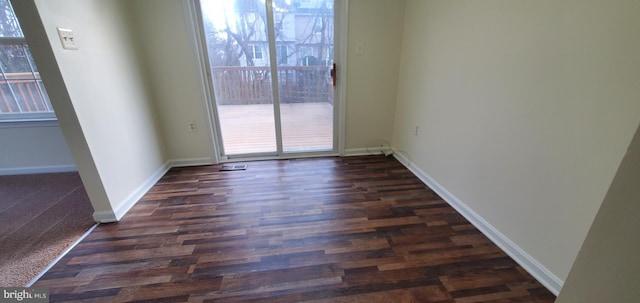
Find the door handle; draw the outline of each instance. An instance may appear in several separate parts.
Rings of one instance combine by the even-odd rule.
[[[336,63],[333,63],[333,66],[330,73],[331,74],[332,82],[333,86],[336,86],[337,74],[337,68]]]

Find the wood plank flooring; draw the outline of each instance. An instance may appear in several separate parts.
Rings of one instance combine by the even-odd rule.
[[[106,302],[142,301],[159,302],[553,302],[556,298],[392,157],[367,156],[365,157],[325,158],[248,162],[247,171],[218,172],[219,165],[171,169],[119,223],[101,225],[48,272],[35,286],[50,288],[51,301]]]

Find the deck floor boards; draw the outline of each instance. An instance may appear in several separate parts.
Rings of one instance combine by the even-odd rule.
[[[273,108],[272,104],[251,104],[247,105],[218,105],[218,113],[220,117],[223,143],[226,155],[272,152],[276,152],[276,140]],[[284,150],[290,152],[316,150],[333,150],[333,106],[325,101],[316,103],[295,103],[281,104],[281,113],[283,146]]]

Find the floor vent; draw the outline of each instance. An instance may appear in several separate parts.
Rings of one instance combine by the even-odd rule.
[[[219,171],[234,171],[245,170],[247,169],[247,165],[223,165],[220,169]]]

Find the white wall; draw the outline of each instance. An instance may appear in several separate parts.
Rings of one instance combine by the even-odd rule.
[[[0,148],[0,175],[55,172],[70,171],[76,171],[75,164],[62,132],[56,121],[51,122],[39,123],[37,125],[28,122],[27,125],[11,126],[6,127],[0,126],[0,142],[3,142]]]
[[[93,217],[100,221],[111,221],[119,218],[160,176],[165,170],[160,135],[156,130],[152,105],[134,47],[135,41],[131,36],[122,1],[102,1],[36,0],[34,6],[32,1],[17,1],[13,2],[50,96],[54,108],[96,212]],[[73,30],[79,50],[62,50],[55,27],[65,27]]]
[[[188,20],[184,16],[182,1],[168,0],[137,0],[127,2],[135,18],[137,33],[141,42],[144,64],[148,73],[166,145],[167,157],[180,163],[204,163],[213,161],[213,144],[207,128],[206,110],[203,105],[199,74],[196,64],[199,64],[191,46]],[[349,41],[346,112],[346,148],[354,153],[365,151],[366,147],[379,146],[380,142],[391,141],[396,93],[398,66],[402,33],[403,1],[369,0],[351,0],[349,10]],[[365,42],[365,54],[354,55],[354,40]],[[195,121],[199,128],[199,132],[188,132],[187,121]]]
[[[404,150],[415,168],[431,178],[454,197],[540,265],[542,270],[548,270],[549,278],[561,284],[565,279],[640,120],[640,22],[637,1],[591,1],[577,0],[519,1],[497,0],[489,1],[407,0],[393,144],[396,149]],[[420,126],[419,136],[414,135],[416,125]]]
[[[377,147],[391,141],[393,129],[400,51],[402,43],[402,37],[404,10],[404,1],[372,0],[350,0],[349,4],[347,89],[346,112],[346,133],[345,144],[348,153],[355,153],[364,148]],[[356,54],[356,43],[362,43],[364,47],[364,54]]]
[[[557,302],[637,302],[640,297],[640,289],[637,284],[640,279],[640,263],[638,257],[640,250],[640,206],[640,188],[637,183],[640,178],[640,127],[639,127],[602,204],[567,279],[565,286],[559,296]]]
[[[210,125],[207,119],[203,96],[201,75],[196,65],[198,60],[193,50],[188,24],[183,9],[182,1],[170,0],[137,0],[127,2],[128,8],[134,17],[134,29],[141,46],[141,57],[145,70],[149,75],[154,101],[157,107],[160,127],[166,139],[165,143],[167,158],[185,164],[212,163],[214,156],[213,145],[209,131]],[[198,128],[198,132],[190,132],[187,123],[193,120]]]

